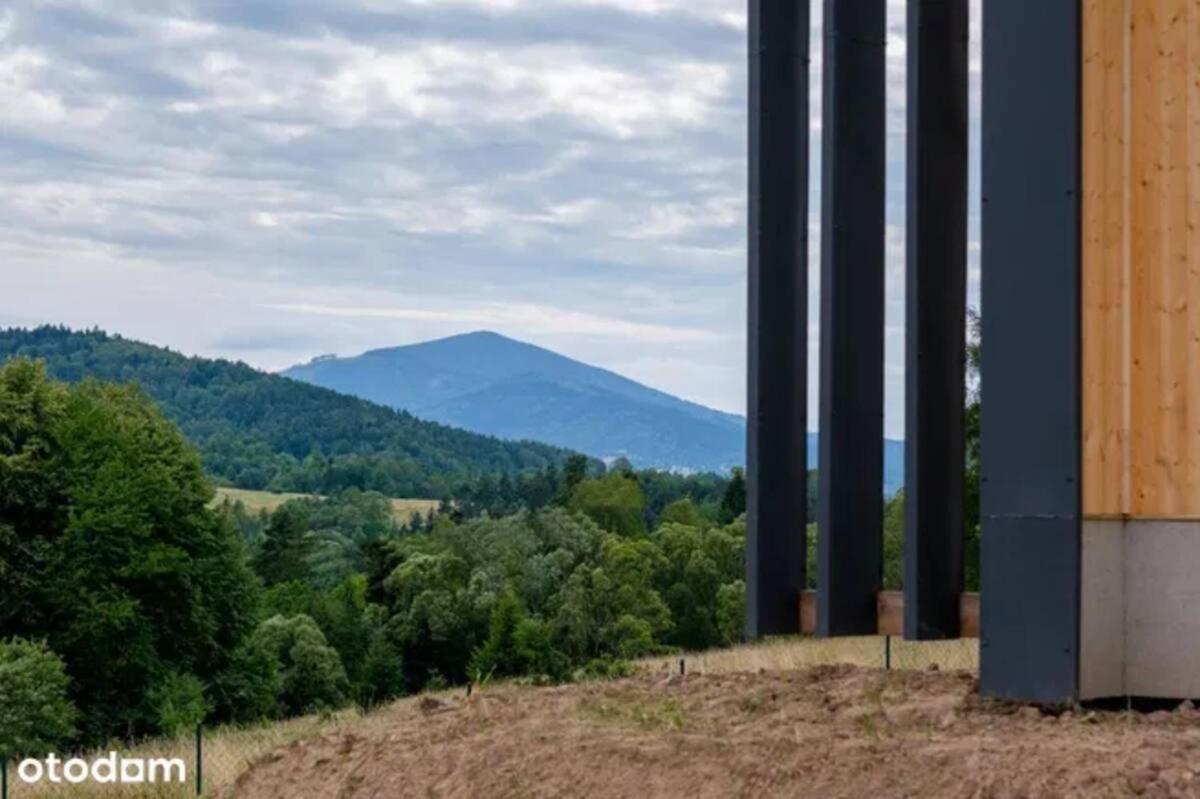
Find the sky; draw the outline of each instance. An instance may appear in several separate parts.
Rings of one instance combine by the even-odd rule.
[[[192,354],[232,358],[274,371],[328,352],[344,355],[485,328],[526,340],[722,410],[744,413],[746,329],[746,0],[233,0],[9,0],[0,14],[0,326],[52,323],[101,328]],[[889,0],[886,433],[903,434],[904,144],[904,1]],[[820,103],[820,2],[814,2],[810,420],[815,424]],[[972,187],[968,295],[978,298],[978,0],[972,0]]]

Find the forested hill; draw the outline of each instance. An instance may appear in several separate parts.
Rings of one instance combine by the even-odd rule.
[[[483,475],[513,475],[564,461],[569,451],[538,443],[506,441],[420,420],[406,413],[226,361],[197,358],[97,331],[79,332],[57,327],[0,330],[0,364],[18,355],[46,361],[50,376],[72,383],[87,378],[124,383],[136,382],[201,450],[207,470],[215,477],[242,488],[325,493],[353,486],[393,496],[442,497],[462,482]]]

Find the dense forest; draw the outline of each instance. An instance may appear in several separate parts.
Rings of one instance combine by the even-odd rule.
[[[504,441],[420,420],[405,413],[263,372],[240,363],[191,357],[98,331],[76,332],[60,327],[0,330],[0,363],[18,355],[44,361],[52,378],[73,383],[89,377],[109,383],[137,383],[200,450],[206,471],[220,481],[239,488],[328,494],[352,487],[398,497],[448,497],[459,486],[485,476],[516,475],[563,462],[570,452],[539,443]]]
[[[218,504],[198,452],[140,389],[86,380],[72,385],[52,380],[41,363],[17,357],[0,367],[0,639],[0,718],[21,720],[0,730],[0,749],[18,753],[177,732],[197,722],[252,722],[358,703],[365,706],[429,686],[515,676],[551,680],[622,673],[625,659],[679,647],[703,647],[735,641],[741,636],[745,488],[740,473],[728,480],[635,472],[624,463],[605,471],[580,455],[514,480],[482,480],[463,501],[445,503],[442,513],[397,527],[385,496],[356,489],[288,502],[272,513],[251,514],[240,504]],[[541,492],[538,502],[515,499],[536,484]]]

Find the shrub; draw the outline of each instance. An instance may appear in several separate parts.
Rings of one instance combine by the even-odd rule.
[[[168,736],[175,736],[193,729],[204,720],[209,710],[204,694],[204,687],[198,678],[190,674],[169,672],[148,693],[147,700],[161,733]]]
[[[599,658],[589,661],[584,668],[577,671],[575,675],[576,679],[584,680],[589,679],[612,680],[625,678],[634,675],[635,667],[628,661],[619,659]]]
[[[0,755],[14,756],[42,754],[54,750],[74,736],[77,711],[67,697],[69,682],[63,661],[43,643],[12,639],[0,642]]]

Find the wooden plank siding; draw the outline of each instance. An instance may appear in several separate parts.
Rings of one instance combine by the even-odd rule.
[[[884,590],[877,594],[877,634],[901,637],[904,633],[904,595],[902,591]],[[959,620],[960,638],[979,638],[979,628],[980,594],[967,591],[959,596]],[[817,592],[807,589],[801,596],[799,606],[802,634],[809,635],[815,634],[817,625]]]
[[[1126,272],[1127,191],[1128,173],[1125,119],[1127,0],[1087,0],[1084,7],[1082,42],[1083,60],[1083,115],[1081,152],[1083,176],[1082,215],[1082,390],[1083,505],[1085,515],[1115,517],[1127,513],[1127,340],[1128,288]]]
[[[1085,0],[1083,32],[1083,312],[1083,508],[1087,518],[1200,518],[1200,192],[1200,0]]]

